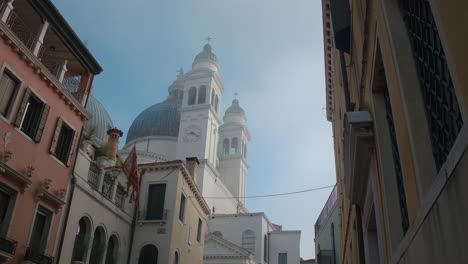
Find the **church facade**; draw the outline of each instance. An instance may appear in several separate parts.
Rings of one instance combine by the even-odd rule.
[[[139,208],[129,201],[125,176],[118,168],[119,162],[116,156],[119,136],[113,136],[113,123],[107,112],[95,98],[90,97],[89,110],[95,117],[86,124],[87,131],[94,131],[93,143],[83,146],[79,153],[85,162],[81,167],[77,164],[76,176],[86,180],[77,182],[81,187],[75,189],[74,195],[86,192],[87,202],[80,198],[71,203],[68,225],[64,234],[64,241],[68,241],[61,250],[63,258],[60,262],[80,261],[86,263],[262,263],[283,264],[300,262],[299,249],[300,231],[284,231],[281,227],[270,222],[264,213],[252,213],[248,211],[245,200],[248,169],[248,146],[250,138],[246,114],[236,97],[221,119],[220,107],[224,90],[219,62],[210,45],[206,44],[203,49],[196,57],[189,72],[180,71],[175,81],[169,86],[167,99],[149,107],[136,117],[128,131],[125,145],[117,154],[124,161],[135,146],[141,180],[140,187]],[[77,242],[82,216],[87,218],[89,233],[80,235],[88,242],[82,244],[90,249],[80,249],[84,256],[74,259],[73,252]],[[94,248],[96,228],[102,228],[100,251]],[[89,182],[96,182],[97,186],[90,192]],[[88,173],[93,165],[98,173]],[[105,189],[111,196],[102,197]],[[92,250],[98,253],[97,258],[92,256]],[[97,211],[94,203],[100,205]]]

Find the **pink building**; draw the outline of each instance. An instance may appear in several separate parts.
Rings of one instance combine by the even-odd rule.
[[[71,174],[83,123],[92,116],[85,108],[91,88],[94,75],[103,71],[91,54],[49,0],[0,0],[0,243],[0,262],[17,263],[53,263],[53,258],[57,250],[59,233]]]

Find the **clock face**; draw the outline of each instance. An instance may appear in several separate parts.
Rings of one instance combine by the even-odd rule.
[[[184,142],[196,142],[200,139],[201,135],[201,130],[199,126],[195,125],[190,125],[185,129],[183,139]]]

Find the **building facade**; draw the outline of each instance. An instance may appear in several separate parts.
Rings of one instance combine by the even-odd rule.
[[[464,263],[468,261],[468,254],[459,246],[467,244],[468,233],[463,229],[458,229],[467,221],[468,198],[462,189],[468,184],[466,176],[468,157],[465,153],[468,141],[466,120],[467,116],[468,90],[466,38],[458,32],[468,19],[464,12],[468,8],[463,1],[420,0],[400,1],[363,0],[359,1],[322,0],[325,52],[327,117],[333,125],[338,190],[342,211],[341,239],[342,263]]]
[[[59,232],[71,174],[78,146],[78,141],[84,121],[92,117],[85,107],[94,76],[102,71],[99,65],[65,20],[49,0],[28,1],[24,0],[0,1],[0,131],[2,142],[0,149],[1,154],[0,171],[0,261],[11,263],[52,263],[59,243]]]
[[[316,222],[314,227],[315,229],[315,250],[317,263],[322,264],[336,264],[341,263],[340,241],[341,237],[341,212],[340,207],[341,203],[338,199],[338,191],[337,186],[335,186],[329,197]]]

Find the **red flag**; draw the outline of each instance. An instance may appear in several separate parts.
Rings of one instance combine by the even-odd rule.
[[[135,201],[136,206],[138,209],[139,205],[139,191],[140,187],[138,171],[137,158],[135,145],[134,145],[128,156],[122,166],[123,169],[128,178],[128,181],[129,187],[132,187],[132,189],[129,202]]]

